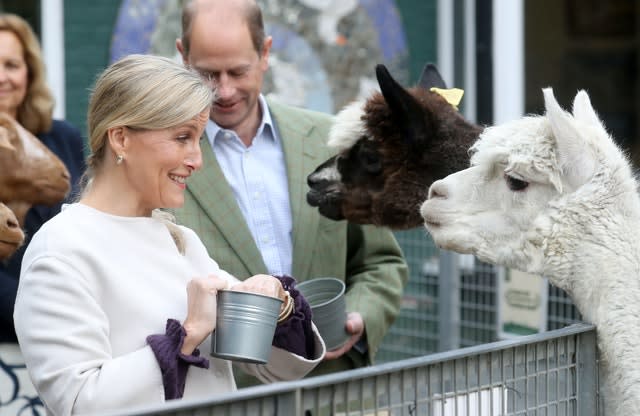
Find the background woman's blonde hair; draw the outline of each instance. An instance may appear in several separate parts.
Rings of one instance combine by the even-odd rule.
[[[17,121],[31,133],[36,134],[49,131],[51,127],[54,102],[52,94],[46,82],[46,74],[40,44],[31,27],[24,19],[14,14],[2,13],[0,17],[0,31],[8,31],[14,33],[18,38],[24,50],[24,57],[28,72],[28,80],[27,91],[24,99],[17,111]]]
[[[187,69],[182,65],[168,58],[150,55],[129,55],[112,64],[98,77],[89,101],[87,121],[90,154],[88,160],[88,168],[85,179],[85,187],[90,187],[92,178],[100,169],[106,157],[107,133],[110,128],[127,126],[135,129],[156,130],[174,127],[188,121],[209,108],[214,98],[214,93],[198,74]],[[180,230],[173,222],[171,214],[155,209],[153,216],[164,221],[180,252],[184,254],[185,248],[183,235]]]

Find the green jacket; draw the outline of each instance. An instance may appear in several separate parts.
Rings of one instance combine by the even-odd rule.
[[[292,275],[299,282],[316,277],[331,276],[345,280],[347,311],[359,311],[365,321],[368,353],[363,355],[353,349],[340,359],[322,362],[311,374],[315,375],[354,368],[370,364],[386,332],[399,312],[403,288],[408,278],[408,269],[402,253],[392,233],[384,228],[351,224],[344,221],[336,222],[321,216],[316,209],[306,204],[306,176],[331,155],[325,143],[332,120],[330,115],[284,105],[268,99],[269,108],[283,145],[287,171],[293,223],[293,256]],[[223,269],[240,279],[267,272],[264,262],[234,197],[209,144],[203,140],[202,149],[204,167],[189,179],[183,208],[174,211],[178,222],[196,231],[212,256]],[[246,385],[241,381],[238,386]]]

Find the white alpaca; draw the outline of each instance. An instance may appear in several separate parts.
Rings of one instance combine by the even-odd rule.
[[[582,90],[574,97],[573,114],[561,110],[550,89],[544,89],[546,115],[528,117],[486,129],[471,149],[471,167],[433,183],[429,191],[429,198],[420,208],[426,226],[438,246],[463,253],[471,253],[485,261],[548,277],[552,283],[568,292],[584,317],[596,325],[601,362],[600,373],[607,416],[634,415],[640,413],[640,199],[630,163],[608,134],[592,107],[587,94]]]

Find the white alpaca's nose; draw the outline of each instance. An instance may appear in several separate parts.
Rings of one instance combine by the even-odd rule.
[[[448,195],[447,187],[442,179],[437,181],[433,182],[429,189],[428,195],[428,199],[447,199]]]

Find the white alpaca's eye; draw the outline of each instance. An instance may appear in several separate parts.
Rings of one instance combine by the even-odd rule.
[[[508,187],[511,191],[521,191],[528,187],[529,183],[529,182],[523,180],[518,178],[516,178],[505,173],[504,177]]]

